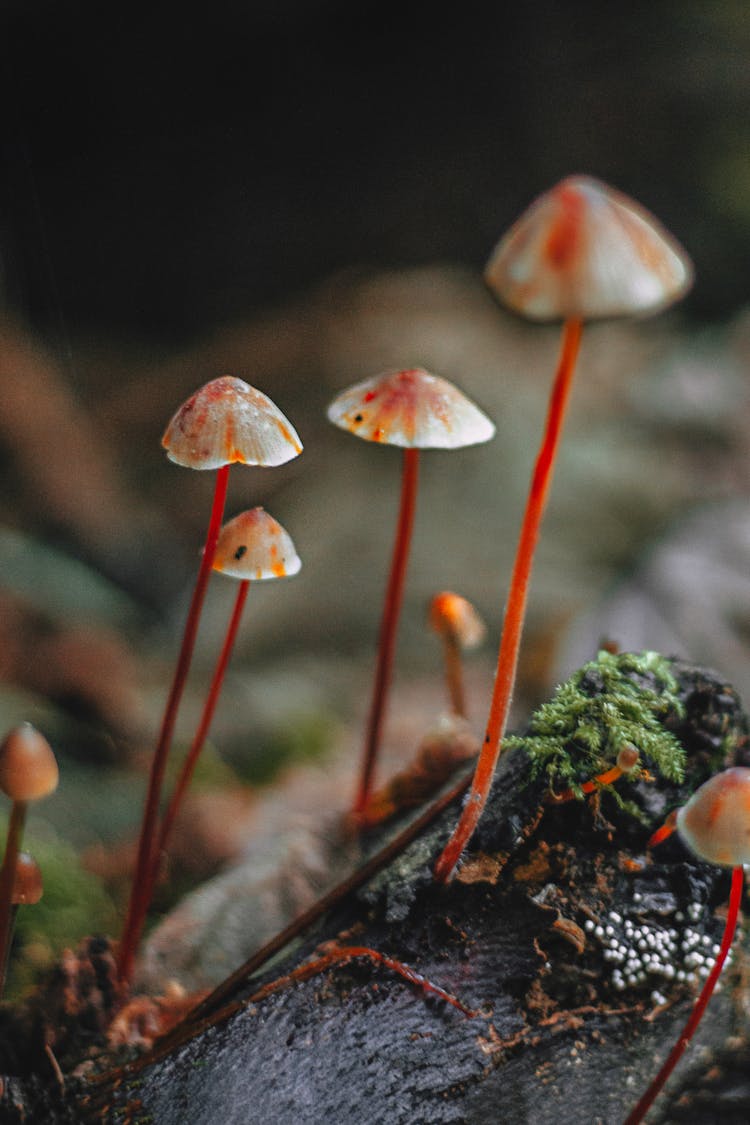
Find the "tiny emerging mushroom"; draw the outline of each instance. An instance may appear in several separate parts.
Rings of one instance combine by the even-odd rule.
[[[659,311],[684,296],[692,284],[693,268],[684,250],[645,209],[618,191],[589,176],[570,176],[534,201],[499,242],[485,269],[485,281],[501,303],[531,320],[563,320],[561,353],[551,392],[543,436],[534,467],[508,591],[494,686],[484,741],[471,787],[457,824],[435,866],[435,878],[448,881],[473,833],[486,803],[501,750],[513,692],[533,559],[576,365],[584,321],[617,316],[635,316]]]
[[[750,863],[750,768],[732,767],[715,775],[697,789],[686,804],[671,819],[668,826],[654,834],[649,843],[658,843],[675,829],[687,847],[700,859],[732,870],[731,888],[723,936],[715,962],[705,982],[688,1020],[666,1060],[623,1125],[639,1125],[670,1076],[697,1029],[725,963],[734,937],[743,891],[743,865]]]
[[[41,870],[36,860],[28,852],[20,851],[17,856],[16,867],[12,887],[8,937],[5,948],[3,961],[0,965],[0,996],[4,992],[17,913],[20,905],[36,905],[43,895],[43,882]]]
[[[354,806],[354,816],[364,813],[371,792],[386,701],[392,670],[396,634],[412,533],[418,481],[419,454],[421,449],[455,449],[489,441],[495,433],[494,425],[484,412],[449,381],[419,368],[410,368],[371,377],[343,391],[328,407],[327,416],[337,426],[365,440],[403,447],[401,499],[396,534],[380,629],[373,696],[368,722],[359,784]]]
[[[291,538],[285,529],[260,506],[239,514],[223,526],[218,537],[213,566],[213,570],[240,581],[237,596],[197,729],[176,781],[173,792],[161,822],[148,879],[150,899],[158,874],[161,857],[166,850],[173,825],[209,732],[235,642],[249,588],[251,582],[290,577],[298,573],[302,564]]]
[[[221,376],[200,387],[174,414],[162,438],[162,444],[170,460],[184,467],[217,471],[214,494],[205,543],[183,633],[183,637],[151,767],[139,841],[135,872],[118,957],[118,971],[121,984],[126,986],[132,975],[136,949],[145,920],[149,899],[146,875],[153,862],[161,791],[179,706],[188,674],[224,511],[230,466],[235,463],[272,468],[285,463],[302,453],[302,444],[293,426],[274,403],[262,392],[234,376]]]
[[[486,627],[476,610],[466,598],[449,591],[441,591],[431,599],[428,616],[430,626],[442,639],[447,686],[453,712],[459,716],[466,718],[466,706],[461,659],[462,650],[473,649],[481,644],[486,634]]]
[[[6,841],[6,846],[0,873],[0,968],[2,972],[0,983],[0,996],[4,987],[12,928],[14,893],[17,878],[20,849],[29,803],[50,795],[57,788],[59,773],[55,756],[46,738],[29,723],[24,723],[8,732],[0,747],[0,789],[13,801]]]

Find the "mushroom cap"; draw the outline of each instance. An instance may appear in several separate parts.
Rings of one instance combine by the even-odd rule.
[[[495,427],[488,417],[452,383],[419,367],[376,375],[354,385],[340,393],[328,407],[327,416],[331,422],[365,440],[410,448],[458,448],[488,441],[495,434]]]
[[[0,745],[0,787],[12,801],[24,802],[40,799],[49,795],[56,789],[59,777],[58,766],[53,752],[46,738],[29,723],[24,723],[10,731]]]
[[[432,598],[429,609],[429,623],[433,630],[440,634],[449,634],[462,648],[471,649],[480,645],[486,634],[485,624],[471,603],[465,598],[449,591],[442,591]]]
[[[697,790],[677,814],[677,830],[688,847],[700,858],[721,866],[733,867],[750,862],[750,769],[743,767],[732,767],[713,776]]]
[[[300,570],[301,563],[291,538],[284,528],[260,506],[241,513],[223,526],[218,538],[213,569],[233,578],[255,581],[292,576]]]
[[[251,465],[271,467],[286,463],[303,452],[298,434],[285,416],[267,396],[240,379],[232,376],[221,376],[198,389],[174,414],[162,438],[169,459],[183,466],[196,469],[216,469],[235,462]]]
[[[693,282],[693,267],[686,252],[649,212],[625,195],[590,176],[577,175],[566,178],[531,204],[495,247],[484,272],[485,280],[501,302],[529,319],[542,321],[575,318],[586,320],[657,312],[685,295]]]
[[[22,851],[18,853],[12,891],[12,904],[17,905],[34,905],[41,899],[43,892],[43,882],[41,870],[37,862],[29,853]]]

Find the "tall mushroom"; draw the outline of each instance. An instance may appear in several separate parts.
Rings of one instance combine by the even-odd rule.
[[[146,877],[154,851],[161,790],[179,705],[187,678],[223,515],[230,466],[234,463],[256,466],[275,467],[285,463],[302,453],[301,442],[291,423],[268,397],[239,378],[224,375],[202,386],[177,410],[161,440],[169,459],[182,466],[194,469],[217,471],[214,495],[205,543],[184,630],[181,646],[152,764],[139,841],[135,873],[118,955],[118,970],[121,983],[127,985],[132,975],[135,953],[148,907]]]
[[[218,538],[213,569],[229,577],[240,580],[237,595],[220,654],[216,664],[198,727],[180,772],[161,824],[154,854],[150,880],[152,893],[161,855],[166,851],[170,833],[183,798],[189,785],[212,722],[233,648],[251,582],[290,577],[298,573],[302,564],[291,538],[284,528],[260,506],[241,513],[223,526]]]
[[[589,176],[571,176],[537,199],[499,242],[486,267],[485,280],[502,304],[534,321],[563,320],[563,335],[561,353],[550,397],[545,428],[533,473],[508,592],[493,692],[484,742],[466,803],[457,824],[435,867],[436,879],[447,882],[474,831],[487,800],[506,727],[515,679],[533,557],[551,478],[580,343],[583,324],[587,320],[657,312],[683,296],[691,286],[693,273],[687,254],[647,211],[624,195]]]
[[[327,416],[331,422],[362,439],[403,448],[401,499],[393,554],[380,629],[374,688],[367,729],[360,779],[353,810],[355,818],[364,812],[371,792],[385,706],[392,670],[396,634],[413,526],[418,480],[419,450],[429,448],[453,449],[489,441],[496,429],[488,417],[452,383],[421,368],[411,368],[375,376],[346,389],[328,407]]]

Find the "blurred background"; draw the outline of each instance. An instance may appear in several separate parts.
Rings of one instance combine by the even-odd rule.
[[[233,469],[227,515],[262,503],[291,533],[304,565],[298,578],[254,586],[209,753],[174,864],[186,887],[240,856],[260,821],[274,829],[321,801],[343,808],[351,796],[398,499],[399,453],[354,440],[325,421],[325,406],[342,387],[386,368],[420,365],[453,380],[497,422],[495,441],[463,452],[425,454],[387,738],[388,770],[404,759],[445,702],[438,642],[424,624],[430,595],[447,587],[473,600],[488,624],[486,647],[468,659],[471,718],[483,725],[509,569],[558,347],[558,329],[527,324],[501,309],[483,286],[482,269],[496,241],[532,198],[572,171],[594,174],[639,199],[678,237],[696,263],[696,285],[686,301],[658,318],[588,327],[534,575],[514,720],[606,639],[625,647],[655,647],[710,664],[750,692],[750,517],[748,459],[750,328],[750,12],[742,0],[706,4],[656,0],[619,5],[538,0],[512,6],[471,2],[439,12],[432,5],[291,0],[270,4],[217,1],[193,17],[174,4],[112,9],[91,3],[7,0],[0,10],[2,105],[0,200],[0,714],[4,727],[30,718],[52,738],[64,762],[61,790],[39,814],[39,834],[65,843],[117,900],[127,872],[145,777],[197,564],[214,482],[166,461],[159,440],[170,415],[195,388],[223,373],[238,375],[270,395],[300,432],[305,453],[280,470]],[[232,602],[232,583],[219,577],[212,585],[178,737],[189,738]],[[261,793],[281,797],[263,821]]]

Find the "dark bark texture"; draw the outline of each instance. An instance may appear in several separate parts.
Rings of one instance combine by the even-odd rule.
[[[191,1025],[188,1021],[149,1055],[123,1064],[69,1093],[59,1119],[166,1125],[250,1123],[352,1125],[489,1125],[557,1122],[562,1116],[584,1123],[615,1125],[623,1121],[677,1037],[690,1011],[699,983],[681,978],[711,963],[713,946],[720,941],[729,873],[693,860],[675,836],[647,855],[649,833],[708,773],[710,757],[743,764],[748,726],[735,693],[715,673],[674,661],[685,712],[665,719],[688,751],[687,781],[679,787],[656,781],[620,786],[644,812],[643,822],[620,809],[609,794],[553,806],[545,803],[543,782],[530,780],[528,757],[520,750],[503,757],[487,811],[455,880],[443,887],[432,881],[431,868],[456,819],[457,800],[379,873],[346,896],[228,998],[232,1006]],[[740,933],[721,983],[694,1041],[648,1120],[655,1122],[747,1122],[750,1118],[745,970],[747,940]],[[363,958],[287,983],[258,1000],[260,987],[288,973],[331,943],[370,947],[400,961],[477,1013],[469,1016],[382,964]],[[33,1090],[25,1088],[26,1120],[54,1120],[54,1115],[35,1117]]]

